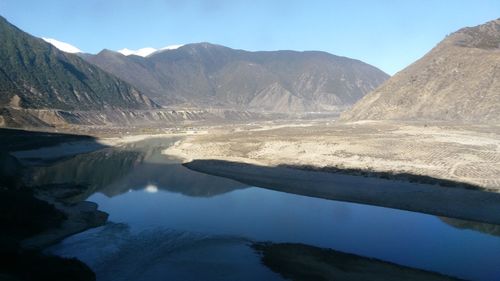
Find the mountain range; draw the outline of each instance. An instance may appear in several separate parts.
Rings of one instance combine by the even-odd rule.
[[[0,127],[29,127],[79,125],[89,125],[108,126],[113,125],[126,126],[135,125],[162,126],[187,121],[213,120],[219,122],[234,120],[261,119],[265,116],[246,111],[216,110],[164,110],[134,86],[92,64],[85,61],[78,49],[53,39],[42,39],[34,37],[24,32],[0,16]],[[61,51],[52,44],[64,49],[71,52]]]
[[[172,46],[160,49],[147,48],[136,50],[123,49],[118,52],[105,49],[96,55],[83,53],[78,48],[56,40],[36,38],[24,32],[0,17],[0,126],[32,126],[66,124],[82,124],[97,125],[176,122],[184,120],[246,120],[254,118],[261,119],[268,113],[340,112],[356,103],[354,107],[342,114],[341,119],[346,121],[367,120],[436,120],[470,122],[500,122],[500,19],[494,20],[479,26],[463,28],[449,35],[426,55],[391,78],[379,69],[357,60],[317,51],[267,51],[253,52],[233,49],[216,44],[200,43]]]
[[[126,56],[121,53],[108,50],[104,50],[96,55],[83,55],[86,60],[128,82],[135,86],[161,106],[182,106],[204,108],[208,107],[242,109],[258,111],[289,112],[324,111],[337,111],[351,105],[386,80],[389,76],[377,68],[357,60],[336,56],[325,52],[311,51],[305,52],[285,51],[250,52],[208,43],[196,43],[159,51],[144,56],[130,55]]]
[[[55,39],[34,37],[11,24],[4,17],[0,20],[0,126],[32,126],[70,124],[102,125],[119,123],[128,124],[135,122],[172,122],[182,120],[263,118],[261,113],[301,113],[311,111],[322,111],[337,112],[351,105],[386,80],[388,75],[376,68],[360,61],[316,51],[301,52],[291,51],[250,52],[208,43],[202,43],[171,46],[160,49],[149,48],[134,50],[123,49],[119,52],[104,50],[95,55],[83,53],[80,49]]]
[[[368,119],[379,120],[391,119],[396,120],[437,120],[481,123],[500,122],[500,18],[478,26],[463,28],[449,35],[426,55],[391,78],[380,87],[360,100],[353,108],[342,115],[342,120],[351,121]]]

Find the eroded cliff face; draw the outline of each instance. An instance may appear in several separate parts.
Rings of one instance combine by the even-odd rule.
[[[347,121],[364,120],[382,120],[386,119],[399,120],[440,120],[466,122],[496,123],[500,122],[500,20],[494,20],[483,25],[462,29],[450,35],[422,58],[395,75],[373,92],[367,95],[350,110],[343,114],[342,119]]]
[[[104,111],[72,111],[41,109],[4,108],[0,110],[0,127],[62,127],[74,125],[97,126],[125,126],[129,125],[140,126],[167,126],[180,125],[197,121],[224,123],[253,120],[266,120],[281,117],[283,115],[255,113],[257,112],[218,109],[198,110],[168,110],[164,109],[150,110],[122,110],[116,109]]]

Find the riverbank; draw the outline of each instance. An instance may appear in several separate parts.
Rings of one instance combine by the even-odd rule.
[[[460,125],[437,123],[432,124],[377,122],[360,122],[356,123],[330,123],[283,127],[254,126],[246,128],[231,128],[183,138],[162,153],[181,160],[188,168],[209,174],[226,177],[248,184],[298,194],[381,206],[481,222],[500,224],[500,196],[500,126],[488,125]]]
[[[412,211],[453,218],[495,224],[500,224],[500,194],[462,188],[444,187],[437,185],[412,183],[378,178],[357,176],[316,171],[309,171],[284,167],[276,167],[260,166],[252,164],[217,160],[194,160],[183,165],[193,170],[213,175],[229,178],[247,184],[279,191],[320,198],[366,204]]]
[[[434,123],[359,122],[355,123],[327,123],[322,124],[316,123],[306,126],[295,126],[275,128],[268,128],[255,126],[246,128],[229,128],[224,131],[215,131],[199,136],[188,136],[163,152],[163,153],[180,159],[185,162],[202,159],[210,159],[246,163],[272,167],[279,166],[307,167],[316,170],[343,172],[367,175],[382,175],[404,181],[403,175],[408,178],[428,177],[444,182],[463,183],[462,187],[466,188],[477,187],[485,191],[500,192],[500,125],[477,125]]]
[[[402,266],[392,263],[379,260],[346,253],[330,249],[324,249],[303,244],[283,243],[255,243],[251,246],[261,255],[262,262],[268,267],[288,280],[300,281],[321,280],[335,280],[340,281],[363,280],[370,280],[374,281],[379,280],[395,280],[393,281],[404,280],[410,281],[413,280],[442,281],[461,280],[437,273]]]
[[[94,227],[102,225],[106,222],[107,215],[96,210],[96,205],[89,202],[68,205],[58,202],[53,204],[35,197],[32,189],[24,186],[13,187],[0,184],[0,225],[3,230],[0,234],[0,280],[75,280],[88,281],[95,280],[95,275],[89,267],[75,259],[70,259],[43,254],[44,248],[57,242],[72,234]]]
[[[0,142],[0,224],[4,230],[0,235],[0,279],[4,280],[77,280],[86,281],[95,280],[95,275],[88,266],[77,260],[45,255],[42,253],[45,248],[56,243],[69,236],[106,223],[107,219],[107,214],[98,210],[96,203],[86,202],[70,202],[65,200],[83,191],[83,187],[68,184],[60,185],[34,186],[26,186],[22,178],[34,158],[58,158],[76,154],[96,150],[103,147],[95,138],[88,136],[42,132],[34,132],[19,130],[9,130],[1,129],[0,134],[3,138]],[[68,142],[79,148],[65,151]]]
[[[27,202],[36,202],[27,204],[47,204],[48,209],[58,213],[63,220],[56,225],[50,224],[40,228],[35,233],[31,233],[29,237],[19,237],[21,247],[25,249],[41,250],[60,241],[69,236],[104,224],[107,220],[108,215],[98,210],[97,204],[85,201],[75,202],[68,200],[85,191],[86,187],[72,184],[54,184],[42,186],[26,186],[23,179],[24,174],[32,164],[49,159],[58,159],[98,150],[107,147],[100,139],[91,136],[45,132],[38,132],[8,129],[1,129],[0,134],[3,138],[1,143],[0,162],[1,166],[0,173],[2,179],[0,183],[0,190],[16,196]],[[29,208],[31,206],[23,206],[21,202],[17,209],[12,208],[7,212],[13,217],[21,217],[17,213]],[[124,138],[120,142],[134,141]],[[37,223],[44,225],[44,219]]]
[[[33,249],[42,250],[61,241],[70,236],[82,232],[86,230],[104,225],[107,222],[108,214],[99,210],[97,204],[89,201],[84,201],[73,203],[67,202],[63,199],[71,197],[80,192],[79,187],[65,184],[61,185],[51,185],[37,188],[36,194],[36,198],[43,200],[54,206],[59,211],[67,218],[56,228],[51,228],[36,235],[29,237],[21,242],[21,246],[26,249]]]

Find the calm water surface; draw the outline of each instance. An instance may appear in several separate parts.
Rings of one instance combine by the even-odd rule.
[[[90,187],[84,197],[99,204],[100,209],[110,214],[108,224],[68,238],[49,250],[55,254],[79,258],[91,266],[99,280],[280,280],[279,276],[260,264],[259,258],[249,246],[254,241],[294,242],[338,250],[473,280],[500,280],[500,227],[469,222],[386,208],[307,197],[247,186],[237,182],[188,170],[160,153],[171,141],[164,139],[154,139],[119,148],[107,149],[78,156],[36,169],[33,173],[33,180],[38,183],[69,182],[85,183]]]

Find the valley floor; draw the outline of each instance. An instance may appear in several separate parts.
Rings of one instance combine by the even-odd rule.
[[[500,125],[461,125],[441,123],[410,123],[372,122],[338,123],[326,122],[306,122],[292,125],[258,124],[209,129],[203,134],[195,134],[188,136],[163,152],[180,158],[187,162],[192,160],[207,159],[240,162],[264,166],[290,166],[311,169],[356,172],[387,176],[415,175],[432,178],[446,183],[453,182],[465,183],[465,187],[477,187],[483,190],[500,192]]]

